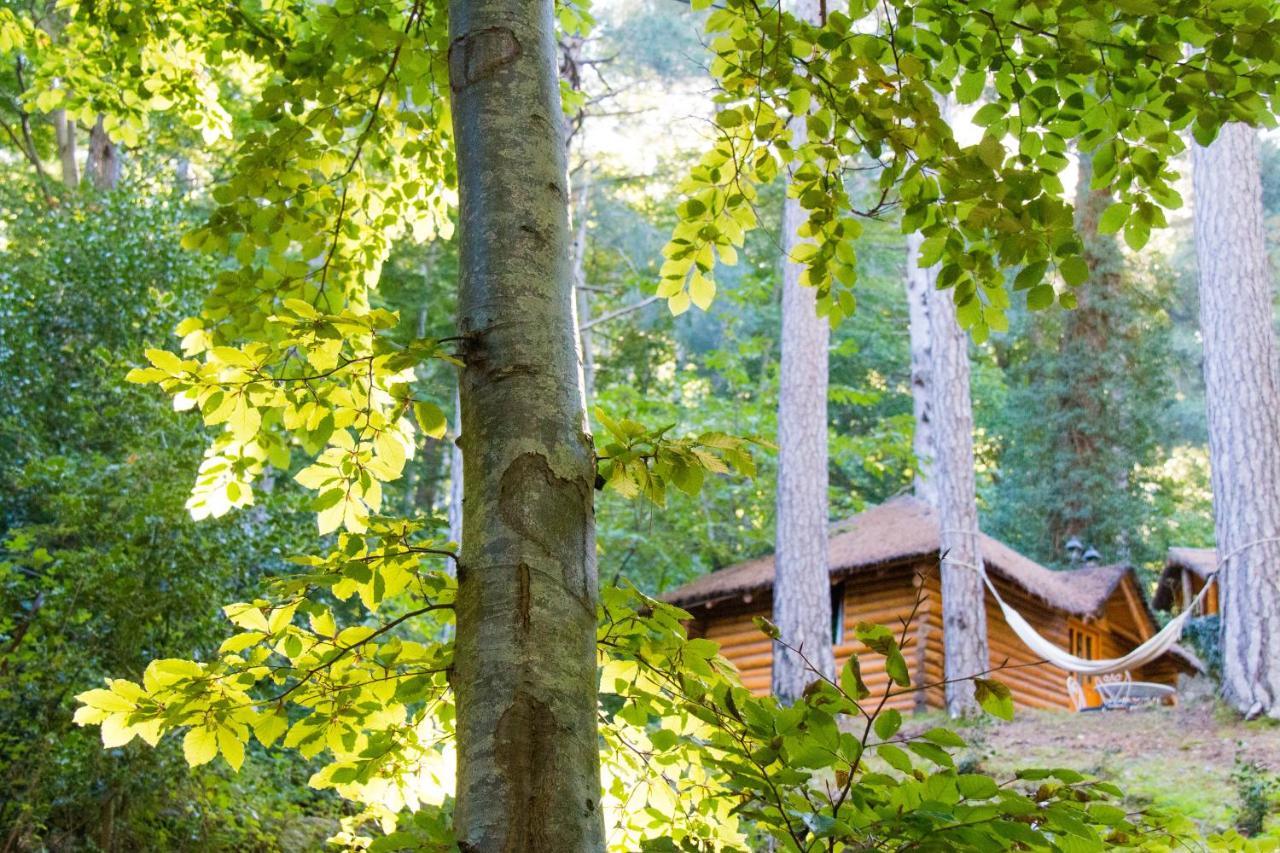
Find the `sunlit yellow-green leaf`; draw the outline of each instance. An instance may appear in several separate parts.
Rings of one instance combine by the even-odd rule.
[[[217,737],[214,730],[203,726],[197,726],[189,730],[184,737],[183,742],[184,757],[189,766],[195,767],[209,762],[217,755],[218,749]]]

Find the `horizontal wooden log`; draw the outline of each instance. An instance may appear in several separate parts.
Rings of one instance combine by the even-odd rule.
[[[753,637],[737,636],[729,638],[711,638],[720,645],[720,653],[727,657],[737,654],[749,654],[772,648],[772,641],[766,636],[758,634]]]

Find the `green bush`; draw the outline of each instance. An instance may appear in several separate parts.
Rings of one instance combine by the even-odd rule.
[[[97,732],[74,726],[72,696],[113,676],[139,672],[154,656],[210,654],[221,639],[226,622],[215,604],[281,569],[309,524],[297,515],[297,497],[283,486],[267,497],[264,510],[210,523],[194,523],[183,508],[192,482],[189,464],[207,442],[200,424],[122,378],[148,345],[165,340],[177,320],[192,310],[212,273],[210,266],[177,246],[191,214],[179,200],[143,193],[67,194],[55,209],[46,208],[30,185],[0,184],[4,242],[0,254],[0,448],[0,649],[0,849],[271,849],[274,823],[305,810],[332,811],[332,802],[306,787],[306,766],[297,760],[263,762],[257,773],[234,778],[224,772],[190,773],[177,750],[129,747],[104,751]]]

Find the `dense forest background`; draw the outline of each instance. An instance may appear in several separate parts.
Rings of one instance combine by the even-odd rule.
[[[180,247],[181,235],[204,216],[226,151],[196,147],[183,128],[163,128],[123,152],[123,173],[113,189],[51,187],[15,154],[0,162],[0,564],[0,766],[0,848],[123,847],[143,837],[160,849],[260,849],[306,845],[328,834],[340,800],[307,788],[307,762],[250,754],[249,771],[234,776],[219,764],[188,771],[176,743],[102,751],[97,730],[73,727],[71,697],[107,676],[136,677],[152,658],[209,654],[225,634],[218,603],[243,597],[315,538],[306,495],[281,476],[256,504],[220,519],[194,522],[183,508],[206,437],[195,416],[174,412],[160,393],[121,381],[148,346],[169,344],[175,324],[194,310],[217,269]],[[985,530],[1049,566],[1065,566],[1070,536],[1099,551],[1102,562],[1132,562],[1152,581],[1169,545],[1211,546],[1213,535],[1189,210],[1138,256],[1110,238],[1095,238],[1093,275],[1077,312],[1013,310],[1011,329],[972,349],[981,513]],[[763,228],[751,235],[737,265],[720,273],[721,294],[710,311],[673,317],[653,293],[677,198],[673,182],[699,153],[711,108],[695,16],[661,0],[630,0],[600,6],[594,36],[575,48],[581,95],[571,144],[576,216],[584,228],[582,324],[589,334],[592,401],[647,423],[773,437],[777,405],[780,182],[761,201]],[[890,216],[870,226],[861,241],[857,315],[834,330],[831,347],[830,452],[833,520],[908,490],[914,462],[905,297],[906,246]],[[774,527],[773,471],[767,453],[756,480],[720,482],[695,499],[673,494],[666,512],[606,492],[598,509],[601,583],[628,580],[653,593],[770,549]],[[404,240],[385,267],[379,294],[385,306],[417,319],[417,334],[447,338],[453,331],[454,244]],[[451,473],[450,444],[427,439],[387,501],[448,530]],[[1264,142],[1264,201],[1270,230],[1280,233],[1280,144]],[[0,74],[8,122],[18,81]],[[53,130],[37,128],[39,146],[50,150]]]

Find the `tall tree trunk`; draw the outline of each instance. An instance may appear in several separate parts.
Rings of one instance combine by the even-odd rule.
[[[63,185],[70,189],[77,188],[79,181],[77,159],[77,149],[76,124],[74,120],[69,118],[65,110],[57,109],[50,116],[55,129],[55,136],[61,167]]]
[[[935,401],[934,416],[936,443],[935,476],[940,537],[944,654],[947,710],[955,717],[977,711],[973,683],[967,679],[990,668],[984,586],[976,567],[981,565],[974,468],[973,427],[967,335],[959,326],[952,292],[932,291],[928,303],[931,338],[931,366]]]
[[[772,669],[772,690],[784,702],[795,701],[817,676],[809,670],[809,664],[828,677],[834,675],[830,583],[828,568],[828,472],[827,417],[829,320],[816,314],[816,291],[799,283],[802,266],[790,260],[791,251],[800,241],[795,231],[807,218],[797,199],[786,199],[782,225],[784,248],[778,418],[778,467],[776,493],[776,576],[773,594],[773,620],[780,631],[780,639],[798,652],[775,642]],[[795,14],[817,22],[820,8],[816,0],[799,0]],[[792,133],[802,139],[805,123],[793,121]]]
[[[115,188],[118,184],[121,173],[121,162],[117,146],[109,137],[104,127],[103,118],[100,114],[90,133],[89,145],[85,168],[86,177],[90,179],[95,187],[100,190],[110,190]]]
[[[449,465],[450,479],[450,486],[448,510],[448,519],[450,540],[458,544],[462,542],[464,486],[463,473],[464,468],[462,450],[456,438],[461,429],[461,407],[458,392],[455,388],[454,403],[454,435],[450,445]]]
[[[928,305],[930,297],[935,288],[937,267],[921,268],[918,262],[923,237],[917,232],[907,237],[907,264],[905,280],[908,309],[910,352],[910,378],[914,418],[913,441],[913,454],[915,458],[914,495],[931,506],[937,506],[937,491],[934,476],[936,445],[934,422],[934,399],[931,358],[931,334]]]
[[[458,757],[456,828],[459,846],[465,851],[595,851],[603,849],[596,716],[596,574],[593,506],[595,462],[581,401],[569,262],[568,194],[552,0],[454,0],[450,4],[450,78],[459,171],[460,237],[459,333],[463,339],[461,389],[465,508],[458,591],[455,673]]]
[[[571,249],[571,265],[575,295],[582,369],[584,396],[588,406],[593,402],[595,394],[595,367],[593,345],[593,336],[590,325],[591,317],[591,293],[584,289],[586,284],[587,216],[590,192],[591,174],[585,163],[582,168],[580,181],[575,193],[573,214],[574,234]]]
[[[1199,289],[1217,553],[1229,560],[1219,576],[1222,616],[1223,696],[1245,714],[1280,717],[1280,542],[1250,543],[1280,535],[1280,385],[1277,374],[1277,352],[1272,320],[1271,281],[1265,248],[1257,134],[1251,127],[1229,123],[1209,148],[1193,145],[1194,223],[1200,278]]]

